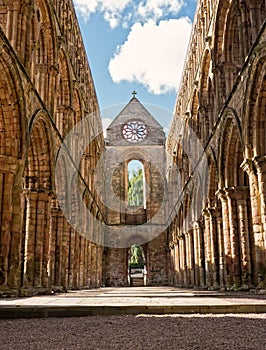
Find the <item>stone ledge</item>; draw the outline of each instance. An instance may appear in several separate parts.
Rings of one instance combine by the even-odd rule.
[[[33,306],[35,307],[27,306],[0,306],[0,319],[29,318],[67,317],[73,317],[90,316],[103,315],[107,316],[112,315],[126,315],[149,314],[219,314],[262,313],[266,313],[266,304],[252,304],[250,305],[240,304],[238,305],[192,305],[156,306],[135,305],[129,306]]]

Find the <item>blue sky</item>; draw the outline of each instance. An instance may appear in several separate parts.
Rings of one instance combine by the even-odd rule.
[[[169,125],[173,110],[193,21],[197,0],[142,0],[138,1],[126,0],[73,0],[77,14],[95,85],[99,103],[102,113],[104,127],[105,128],[131,98],[133,89],[137,91],[137,97],[162,125],[166,130]]]

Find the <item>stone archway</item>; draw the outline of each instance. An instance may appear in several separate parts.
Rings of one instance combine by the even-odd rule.
[[[235,118],[229,116],[224,125],[224,132],[221,141],[221,150],[219,167],[220,189],[217,193],[218,197],[221,201],[224,244],[225,274],[225,282],[226,286],[242,287],[247,288],[256,283],[255,254],[254,238],[252,228],[250,224],[252,222],[251,215],[251,208],[249,186],[249,180],[246,174],[242,169],[241,165],[244,159],[244,148],[240,132]]]
[[[147,273],[146,258],[147,252],[143,246],[141,245],[134,244],[130,247],[129,247],[127,252],[128,256],[128,282],[129,286],[135,287],[140,286],[146,286],[147,284]]]
[[[24,219],[25,235],[23,238],[23,285],[24,289],[47,290],[50,286],[50,282],[48,272],[48,268],[50,249],[50,223],[51,197],[53,186],[52,177],[53,179],[53,170],[52,141],[51,130],[45,116],[40,115],[35,118],[30,134],[30,140],[28,150],[28,160],[24,175],[24,185],[25,207]]]

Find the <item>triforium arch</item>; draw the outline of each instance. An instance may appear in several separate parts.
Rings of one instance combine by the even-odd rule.
[[[59,53],[58,62],[59,69],[59,73],[57,76],[56,90],[57,92],[56,96],[55,119],[56,126],[62,136],[65,137],[70,130],[71,110],[71,101],[72,103],[71,94],[71,87],[70,70],[70,66],[65,52],[62,48]]]
[[[205,52],[201,69],[202,73],[201,78],[199,82],[199,118],[200,120],[204,119],[205,121],[202,126],[201,136],[202,140],[206,140],[209,136],[209,132],[213,125],[213,103],[212,70],[212,64],[211,55],[208,49]]]
[[[35,6],[32,18],[32,42],[35,43],[32,48],[31,74],[32,76],[34,85],[43,101],[51,112],[53,109],[53,100],[54,96],[49,92],[49,86],[54,86],[55,82],[56,68],[56,52],[57,42],[54,18],[51,14],[52,9],[47,1],[37,0]]]

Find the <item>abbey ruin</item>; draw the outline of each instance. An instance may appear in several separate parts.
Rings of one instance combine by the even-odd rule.
[[[135,244],[142,248],[145,264],[145,285],[163,285],[232,290],[256,288],[266,289],[266,40],[266,2],[262,0],[199,0],[181,83],[174,108],[174,116],[167,138],[156,120],[134,95],[107,130],[107,137],[103,136],[100,112],[94,85],[72,0],[0,0],[0,284],[0,295],[25,296],[72,289],[130,285],[129,266],[130,247]],[[144,197],[140,205],[128,205],[128,165],[133,160],[141,163],[143,171]],[[80,139],[87,142],[78,163],[73,160],[79,151]],[[71,140],[66,145],[65,140],[70,132]],[[73,191],[76,180],[79,194]],[[76,126],[82,123],[82,133]]]

